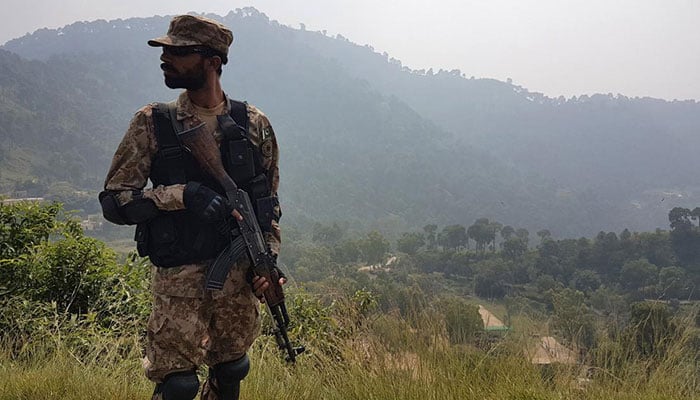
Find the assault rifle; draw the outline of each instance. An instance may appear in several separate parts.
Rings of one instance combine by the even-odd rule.
[[[178,133],[180,140],[191,152],[204,171],[214,177],[224,189],[229,202],[242,216],[242,220],[235,218],[237,232],[231,232],[231,241],[209,268],[207,276],[207,288],[216,290],[222,288],[230,268],[242,254],[244,248],[252,264],[254,274],[266,279],[269,285],[264,294],[265,302],[275,322],[274,333],[278,347],[287,353],[286,361],[294,363],[297,356],[305,350],[303,346],[293,347],[288,337],[287,329],[290,321],[284,300],[283,289],[279,282],[280,276],[274,260],[266,245],[249,197],[245,191],[238,188],[233,180],[224,169],[219,149],[213,136],[205,133],[202,124],[188,130]]]

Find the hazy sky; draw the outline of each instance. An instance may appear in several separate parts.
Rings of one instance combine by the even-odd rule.
[[[381,53],[385,51],[413,69],[459,69],[468,76],[513,79],[514,83],[553,97],[598,93],[619,93],[629,96],[649,96],[670,99],[700,99],[700,0],[415,0],[393,1],[371,0],[209,0],[205,2],[178,0],[133,1],[129,0],[2,0],[3,22],[0,26],[0,43],[44,27],[55,28],[81,20],[109,19],[182,13],[192,11],[225,14],[231,9],[253,6],[279,22],[294,27],[304,22],[307,30],[327,30],[330,35],[340,34],[361,45],[369,44]]]

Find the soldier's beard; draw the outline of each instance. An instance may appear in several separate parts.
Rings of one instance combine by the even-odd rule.
[[[202,62],[191,69],[178,73],[171,67],[166,70],[176,74],[167,75],[169,74],[164,74],[165,84],[167,87],[172,89],[181,88],[189,90],[197,90],[202,88],[206,81],[206,77],[203,64]]]

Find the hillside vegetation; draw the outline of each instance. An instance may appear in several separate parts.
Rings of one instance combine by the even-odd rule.
[[[290,277],[287,302],[293,321],[291,339],[308,347],[295,366],[286,365],[270,336],[259,337],[251,351],[253,369],[244,384],[244,398],[327,399],[399,398],[404,399],[700,399],[700,315],[694,289],[700,275],[697,252],[700,233],[691,210],[677,209],[670,216],[672,231],[637,234],[602,232],[594,239],[553,240],[542,230],[540,246],[529,251],[524,245],[530,234],[519,228],[499,245],[491,234],[496,223],[482,219],[467,227],[429,225],[419,232],[405,232],[394,245],[376,231],[354,236],[338,224],[318,225],[306,232],[289,232],[285,267]],[[2,224],[0,258],[0,399],[86,399],[90,398],[119,399],[147,398],[153,388],[141,373],[140,351],[149,305],[147,262],[131,254],[116,254],[100,241],[84,236],[77,223],[63,213],[59,204],[22,203],[0,206]],[[531,349],[540,336],[553,336],[574,351],[575,362],[534,365]],[[484,304],[496,312],[510,328],[509,332],[485,332],[476,304]],[[651,295],[658,301],[643,301]]]

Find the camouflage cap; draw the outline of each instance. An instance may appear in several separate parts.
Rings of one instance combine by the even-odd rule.
[[[154,47],[171,46],[192,46],[199,45],[208,47],[227,56],[229,47],[233,41],[233,35],[230,29],[219,22],[205,17],[193,15],[179,15],[172,19],[166,35],[148,41],[149,45]]]

